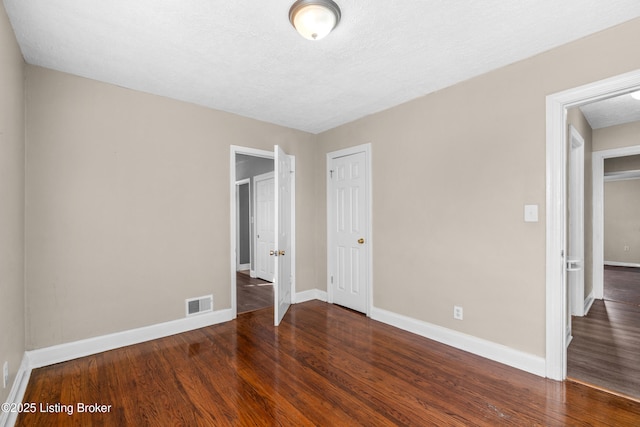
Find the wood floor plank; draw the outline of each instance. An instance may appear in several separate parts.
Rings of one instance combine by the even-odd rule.
[[[605,267],[604,300],[624,302],[633,305],[640,306],[640,268],[628,267],[606,266]]]
[[[594,386],[640,400],[640,307],[636,304],[640,299],[640,269],[608,266],[605,269],[605,300],[595,300],[587,316],[581,317],[572,317],[572,340],[567,350],[567,374],[569,379]]]
[[[72,404],[94,402],[113,405],[107,414],[20,414],[17,426],[49,425],[116,426],[212,426],[243,425],[322,426],[347,425],[494,426],[498,425],[535,426],[593,425],[630,426],[640,425],[640,403],[574,383],[547,380],[397,329],[340,307],[316,301],[292,305],[279,328],[273,327],[273,309],[252,311],[233,321],[34,370],[25,395],[25,401]]]

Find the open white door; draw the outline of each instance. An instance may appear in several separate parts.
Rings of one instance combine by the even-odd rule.
[[[274,323],[277,327],[286,313],[291,303],[292,266],[291,217],[291,204],[292,200],[291,187],[291,159],[277,144],[274,149],[275,156],[274,160],[275,194],[275,224],[276,248],[272,253],[276,258],[275,266],[274,295]]]
[[[570,314],[576,316],[584,316],[585,301],[584,288],[585,275],[584,266],[584,150],[584,139],[572,125],[569,137],[569,191],[568,228],[569,232],[567,266],[567,276],[569,287],[569,294]],[[571,322],[568,318],[568,332],[570,333]]]

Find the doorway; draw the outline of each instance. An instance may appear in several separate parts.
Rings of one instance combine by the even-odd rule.
[[[618,150],[609,150],[593,152],[598,161],[593,168],[600,170],[593,180],[598,190],[594,200],[596,208],[596,228],[603,232],[595,239],[598,251],[603,254],[603,262],[597,261],[604,273],[598,276],[599,297],[584,317],[572,317],[573,339],[567,350],[567,379],[640,400],[640,343],[636,338],[640,331],[640,265],[637,253],[640,243],[637,232],[640,204],[635,201],[640,200],[640,155],[613,157],[624,152],[640,151],[640,147],[634,146]],[[605,165],[603,174],[600,164]]]
[[[605,262],[604,251],[604,232],[605,228],[604,215],[604,202],[605,160],[640,155],[640,145],[608,150],[598,151],[593,153],[593,187],[594,213],[593,217],[594,237],[594,251],[593,255],[594,267],[594,272],[593,285],[595,298],[602,299],[604,296],[604,266]]]
[[[268,158],[243,154],[236,154],[235,159],[236,197],[236,240],[237,244],[236,261],[236,283],[237,313],[243,313],[273,306],[273,271],[274,259],[268,256],[269,247],[264,254],[264,237],[268,237],[261,228],[269,227],[273,228],[273,177],[274,163],[272,158]],[[263,232],[263,240],[256,238]]]
[[[275,316],[281,319],[293,298],[295,287],[295,244],[287,242],[294,242],[295,234],[295,158],[286,154],[275,145],[273,152],[243,147],[231,146],[230,153],[230,208],[231,230],[230,248],[231,268],[230,272],[232,317],[235,318],[240,313],[260,308],[273,307]],[[258,217],[264,222],[270,222],[276,234],[280,228],[282,245],[288,243],[286,251],[277,247],[268,248],[265,263],[267,271],[272,271],[273,277],[268,277],[272,282],[258,278],[257,267],[258,251],[256,221]],[[261,194],[275,197],[271,205],[274,212],[263,214],[261,210],[269,205],[259,207],[257,200],[256,181],[265,183],[264,176],[272,176],[271,190],[267,185],[260,185]],[[277,207],[278,197],[277,184],[286,180],[274,178],[285,164],[286,171],[279,174],[287,177],[288,199],[279,212]],[[246,215],[242,215],[243,205],[240,201],[246,193],[246,187],[250,193],[248,227]],[[248,228],[249,254],[248,264],[246,256],[247,252],[240,237],[242,227]],[[288,266],[286,279],[278,278],[278,265]],[[275,254],[281,252],[287,253],[279,258]],[[281,287],[280,292],[275,291],[279,283]],[[284,157],[288,162],[277,161]]]
[[[327,154],[327,232],[328,302],[337,304],[370,315],[372,305],[371,278],[372,235],[371,230],[371,148],[369,144],[359,146]]]
[[[567,260],[566,256],[567,244],[567,191],[565,186],[567,169],[566,155],[567,151],[566,112],[568,108],[575,107],[592,102],[635,91],[640,87],[640,70],[547,96],[546,104],[547,128],[547,163],[546,252],[546,301],[547,305],[546,338],[546,377],[562,381],[566,378],[567,364],[567,326],[569,314],[567,296]],[[593,258],[594,292],[598,274],[602,269],[602,263],[598,269],[596,220],[594,211],[594,249]],[[596,159],[594,158],[594,178],[596,173]],[[596,189],[594,181],[594,199]]]

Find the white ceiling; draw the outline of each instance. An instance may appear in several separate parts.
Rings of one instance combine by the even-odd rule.
[[[589,123],[592,129],[597,129],[633,122],[640,121],[640,100],[636,100],[629,94],[626,94],[588,104],[581,106],[580,109]]]
[[[298,35],[288,22],[288,11],[294,0],[233,1],[207,0],[3,0],[25,59],[29,63],[138,90],[181,100],[313,133],[317,133],[382,110],[640,16],[640,0],[336,0],[342,11],[342,20],[335,31],[321,41],[309,41]]]

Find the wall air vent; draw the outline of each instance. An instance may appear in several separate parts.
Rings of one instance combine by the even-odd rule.
[[[186,312],[187,317],[207,312],[213,312],[213,295],[208,295],[200,297],[185,300]]]

